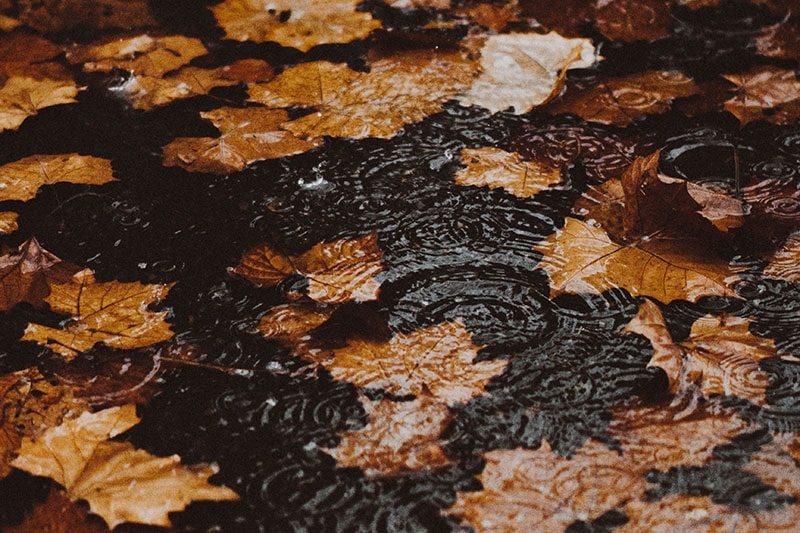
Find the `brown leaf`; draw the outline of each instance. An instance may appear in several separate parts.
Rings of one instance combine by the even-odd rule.
[[[505,360],[473,362],[480,348],[472,344],[472,337],[460,321],[432,326],[405,335],[399,333],[388,342],[378,342],[360,339],[350,340],[346,347],[334,351],[333,357],[315,361],[326,367],[335,379],[348,381],[359,387],[381,388],[393,394],[402,395],[421,395],[426,389],[437,401],[449,404],[465,401],[484,392],[484,388],[490,379],[500,374],[507,365]]]
[[[640,305],[636,316],[624,327],[623,331],[640,334],[648,339],[653,347],[654,352],[647,366],[649,368],[658,367],[664,370],[669,380],[669,391],[675,393],[686,384],[684,377],[684,349],[673,341],[672,337],[668,330],[661,311],[655,303],[648,299],[644,299]]]
[[[567,37],[582,37],[585,32],[585,26],[595,19],[595,9],[594,2],[583,0],[562,0],[558,2],[547,2],[540,0],[518,0],[523,15],[534,18],[537,22],[547,30],[556,32]]]
[[[3,530],[9,533],[107,533],[108,529],[100,522],[96,522],[88,519],[88,513],[79,505],[71,502],[60,490],[52,489],[46,501],[34,507],[32,512],[28,515],[22,523],[16,526],[8,526]]]
[[[451,0],[386,0],[387,5],[392,7],[401,9],[416,8],[450,9],[451,5]]]
[[[519,17],[520,11],[516,1],[502,5],[498,5],[483,3],[460,5],[453,10],[454,14],[466,17],[475,23],[483,27],[498,32],[504,31],[510,24],[521,20]]]
[[[461,160],[467,167],[457,172],[455,178],[457,184],[468,186],[487,186],[491,189],[502,188],[517,197],[526,198],[534,195],[562,181],[560,169],[549,168],[538,163],[525,161],[516,153],[488,147],[478,149],[472,149],[466,148],[461,151]]]
[[[572,210],[574,214],[586,221],[588,225],[596,227],[598,223],[614,241],[624,242],[624,223],[625,199],[622,184],[619,179],[609,179],[598,185],[589,185],[587,189],[575,203]]]
[[[736,296],[733,285],[738,279],[736,271],[728,262],[710,255],[706,240],[689,235],[678,238],[645,238],[625,244],[619,244],[611,240],[605,230],[567,216],[565,226],[533,248],[543,254],[541,265],[549,274],[551,282],[551,294],[590,292],[598,294],[611,288],[623,288],[636,296],[650,296],[666,303],[676,299],[695,301],[703,295]]]
[[[19,13],[19,20],[26,25],[43,33],[50,33],[74,30],[80,28],[108,29],[113,28],[129,29],[154,25],[156,21],[151,14],[148,0],[16,0],[16,6]]]
[[[547,112],[553,114],[568,113],[577,115],[589,121],[625,126],[629,125],[638,117],[646,115],[663,113],[670,109],[671,99],[690,96],[698,92],[698,87],[691,78],[679,72],[671,71],[646,71],[622,77],[597,81],[577,90],[569,89],[547,106]]]
[[[288,121],[287,111],[262,108],[232,108],[226,107],[207,112],[200,112],[202,117],[210,120],[222,132],[219,138],[199,137],[177,138],[163,148],[164,166],[179,166],[191,172],[206,172],[218,174],[225,174],[241,170],[250,163],[261,160],[278,158],[307,151],[321,145],[323,140],[316,138],[307,141],[297,138],[291,133],[280,129],[280,125]]]
[[[61,261],[58,257],[43,249],[35,238],[31,237],[16,250],[0,257],[0,311],[8,310],[18,303],[27,302],[36,307],[43,307],[45,298],[50,294],[50,288],[52,284],[66,282],[79,269],[73,265]]]
[[[655,41],[669,36],[672,23],[672,18],[670,2],[663,0],[597,0],[595,14],[595,25],[604,36],[613,41],[631,42],[640,41]]]
[[[323,136],[363,138],[368,137],[390,138],[407,124],[418,122],[430,114],[440,111],[443,103],[468,86],[476,67],[463,53],[412,51],[399,53],[370,63],[370,73],[356,72],[345,65],[319,61],[303,63],[287,69],[269,83],[250,85],[250,100],[271,107],[314,107],[316,111],[287,123],[283,127],[301,137]]]
[[[238,495],[228,488],[211,485],[206,480],[218,470],[212,466],[199,466],[189,467],[181,465],[179,456],[159,458],[134,448],[130,443],[106,442],[111,438],[125,431],[139,422],[134,404],[85,414],[44,431],[35,441],[25,438],[12,465],[36,476],[49,477],[65,487],[70,500],[86,499],[92,512],[101,516],[112,529],[121,523],[130,522],[169,527],[168,512],[183,510],[192,500],[238,500]]]
[[[413,401],[399,402],[388,400],[373,401],[363,398],[362,402],[371,420],[362,430],[339,433],[341,440],[337,448],[327,450],[341,466],[361,468],[368,478],[393,475],[406,471],[435,468],[448,464],[449,460],[437,442],[451,417],[448,407],[423,393]]]
[[[784,243],[782,248],[773,254],[768,265],[764,269],[763,273],[764,277],[783,280],[793,283],[800,283],[800,231],[790,234]]]
[[[55,283],[51,285],[51,295],[45,299],[54,311],[71,316],[70,320],[60,329],[33,323],[28,323],[23,340],[36,341],[69,359],[79,352],[86,351],[99,341],[113,348],[133,348],[146,346],[170,339],[174,334],[164,320],[167,311],[153,312],[148,309],[148,305],[161,301],[172,286],[163,284],[145,285],[138,282],[126,283],[113,281],[104,283],[97,283],[91,270],[86,269],[77,273],[66,283]]]
[[[756,49],[758,53],[765,56],[791,60],[800,60],[800,29],[793,25],[782,23],[769,28],[755,39]]]
[[[7,80],[0,90],[0,130],[15,130],[29,117],[37,114],[40,109],[57,105],[76,102],[75,97],[80,90],[72,80],[38,79],[21,76],[13,76]]]
[[[230,269],[231,272],[242,276],[260,286],[273,286],[279,283],[289,275],[295,273],[306,276],[309,281],[308,296],[317,301],[327,303],[339,303],[350,300],[364,301],[377,299],[380,284],[373,277],[382,270],[381,260],[383,253],[378,247],[377,234],[374,232],[353,240],[342,239],[329,243],[319,243],[300,256],[286,256],[266,244],[247,252],[235,268]]]
[[[3,212],[0,212],[0,235],[9,234],[15,232],[18,228],[17,217],[18,219],[18,214],[14,212],[7,211]]]
[[[306,52],[316,45],[334,43],[346,43],[367,37],[372,31],[380,26],[380,22],[373,19],[370,13],[355,11],[360,0],[277,0],[270,2],[267,10],[264,3],[258,0],[227,0],[210,8],[228,38],[240,41],[264,42],[273,41],[285,46],[290,46]]]
[[[786,124],[800,116],[800,109],[796,109],[797,113],[792,113],[788,116],[783,116],[775,112],[765,115],[764,110],[779,110],[781,107],[800,99],[800,84],[793,70],[784,70],[769,66],[762,66],[746,74],[724,75],[723,77],[736,85],[737,95],[725,102],[724,108],[738,118],[743,125],[753,121],[762,119],[781,124]]]
[[[522,114],[551,99],[560,89],[566,70],[570,68],[587,68],[595,62],[595,50],[590,40],[585,38],[567,39],[552,31],[546,35],[530,33],[507,34],[490,36],[481,50],[482,73],[458,99],[464,105],[478,105],[496,113],[513,106],[515,114]]]
[[[64,51],[64,47],[56,44],[40,36],[21,32],[14,32],[0,35],[0,69],[5,72],[30,68],[32,65],[51,60]]]
[[[35,155],[4,165],[0,169],[0,201],[13,200],[27,201],[35,197],[38,190],[41,186],[62,182],[99,185],[115,180],[110,161],[105,159],[73,153],[57,155]]]
[[[324,355],[319,348],[311,347],[311,331],[325,323],[332,315],[335,308],[324,304],[294,303],[274,307],[265,315],[261,318],[258,329],[266,338],[276,340],[291,350],[293,354],[308,360],[320,360],[332,354],[329,349]]]
[[[556,455],[545,442],[538,450],[519,449],[491,451],[483,454],[487,464],[479,477],[484,489],[478,492],[457,492],[457,501],[446,512],[450,515],[464,520],[478,532],[513,531],[564,531],[575,521],[591,521],[607,511],[643,495],[646,487],[645,479],[633,466],[617,453],[594,441],[589,441],[569,459]]]

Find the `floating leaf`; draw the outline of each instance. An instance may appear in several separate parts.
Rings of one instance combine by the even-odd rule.
[[[63,283],[69,280],[78,269],[74,266],[63,262],[57,257],[41,247],[36,239],[31,237],[16,250],[0,257],[0,311],[8,310],[18,303],[27,302],[36,307],[43,307],[45,298],[50,294],[50,286],[55,283]]]
[[[526,198],[534,195],[561,181],[561,174],[559,169],[550,168],[535,162],[524,161],[517,153],[509,152],[500,149],[487,147],[478,149],[463,149],[461,153],[461,161],[468,166],[455,174],[456,184],[470,186],[487,186],[491,189],[502,188],[517,197]]]
[[[163,148],[165,166],[178,166],[193,172],[208,172],[218,174],[224,174],[241,170],[250,163],[261,160],[278,158],[307,151],[322,144],[321,139],[317,138],[307,141],[297,138],[291,132],[280,130],[280,125],[289,120],[286,111],[261,108],[222,108],[200,113],[202,117],[210,120],[222,132],[219,138],[199,137],[191,137],[177,138]]]
[[[0,167],[0,201],[13,200],[27,201],[35,197],[40,186],[62,182],[83,184],[100,185],[115,180],[110,161],[105,159],[89,156],[83,156],[75,153],[58,155],[34,155]]]
[[[670,2],[666,0],[601,0],[596,3],[595,18],[595,24],[602,34],[610,40],[626,42],[645,41],[655,41],[669,36],[672,23],[672,18]]]
[[[207,479],[218,471],[212,466],[187,467],[180,464],[180,457],[176,455],[160,458],[136,449],[129,443],[106,442],[139,422],[134,404],[91,413],[84,413],[79,417],[47,430],[33,440],[25,438],[12,465],[34,475],[49,477],[64,487],[70,500],[75,501],[82,499],[88,501],[92,512],[101,516],[112,529],[121,523],[131,522],[160,526],[171,526],[167,513],[182,510],[193,500],[238,500],[238,495],[230,489],[209,484]]]
[[[37,114],[40,109],[57,105],[76,102],[75,97],[80,90],[72,80],[38,79],[21,76],[15,76],[8,79],[0,89],[0,130],[15,130],[29,117]]]
[[[737,86],[737,95],[724,103],[725,109],[737,117],[743,125],[760,119],[782,123],[788,123],[800,116],[800,107],[788,116],[784,116],[774,111],[767,116],[765,110],[773,110],[794,102],[800,98],[800,82],[793,70],[784,70],[768,66],[762,66],[748,73],[722,76]]]
[[[18,214],[14,212],[6,211],[4,212],[0,212],[0,235],[5,234],[9,234],[15,232],[18,228],[17,217],[18,219]]]

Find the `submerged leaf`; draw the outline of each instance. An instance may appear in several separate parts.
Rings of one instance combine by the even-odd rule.
[[[456,184],[470,186],[487,186],[491,189],[502,188],[517,197],[526,198],[534,195],[561,181],[561,174],[559,169],[549,168],[535,162],[524,161],[517,153],[509,152],[500,149],[487,147],[478,149],[464,148],[461,153],[461,161],[468,166],[455,174]]]
[[[0,167],[0,201],[13,200],[27,201],[35,197],[40,186],[63,182],[83,184],[100,185],[115,180],[110,160],[73,153],[57,155],[36,155],[24,158]]]

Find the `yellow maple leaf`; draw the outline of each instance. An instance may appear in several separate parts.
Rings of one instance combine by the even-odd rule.
[[[56,105],[76,102],[75,97],[81,89],[72,80],[38,79],[22,76],[13,76],[7,80],[0,90],[0,130],[15,130],[29,117],[37,114],[38,110]]]
[[[67,283],[56,283],[51,285],[51,294],[45,299],[54,311],[73,317],[62,329],[58,329],[29,322],[22,340],[35,341],[68,358],[88,349],[98,342],[117,348],[129,348],[142,347],[169,339],[174,335],[164,320],[167,311],[155,312],[148,310],[148,306],[163,299],[172,285],[164,284],[144,285],[138,282],[124,283],[115,281],[103,283],[97,283],[91,270],[86,269],[76,273]]]
[[[0,201],[13,200],[27,201],[35,197],[39,187],[60,182],[99,185],[115,180],[110,160],[73,153],[56,155],[36,155],[24,158],[0,167]]]
[[[134,405],[129,404],[82,415],[45,431],[34,440],[25,438],[11,465],[34,475],[49,477],[64,487],[71,501],[86,499],[92,512],[101,516],[111,529],[122,523],[131,522],[160,526],[171,526],[167,513],[182,510],[193,500],[238,500],[238,495],[229,488],[211,485],[207,480],[219,470],[211,465],[189,466],[180,465],[180,456],[156,457],[142,450],[136,450],[130,443],[108,442],[109,439],[127,430],[139,422]]]
[[[562,181],[559,168],[551,168],[536,162],[523,160],[517,153],[505,151],[497,148],[485,147],[487,148],[471,149],[466,148],[461,151],[461,161],[468,166],[455,174],[456,183],[460,185],[487,186],[491,189],[502,188],[515,196],[522,198],[528,198]]]

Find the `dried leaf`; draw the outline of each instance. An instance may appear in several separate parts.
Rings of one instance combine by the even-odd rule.
[[[595,25],[604,36],[613,41],[631,42],[640,41],[654,41],[669,36],[672,23],[672,18],[670,2],[663,0],[598,0],[596,4],[595,17]]]
[[[595,62],[595,50],[588,38],[567,39],[552,31],[548,35],[534,34],[503,34],[489,37],[481,50],[481,60],[482,72],[467,91],[457,98],[464,105],[478,105],[496,113],[513,106],[515,114],[522,114],[551,99],[560,90],[566,70],[570,68],[587,68]]]
[[[124,283],[115,281],[103,283],[96,282],[91,270],[85,269],[75,274],[69,282],[51,284],[51,295],[45,299],[54,311],[71,316],[61,330],[33,323],[28,323],[23,340],[35,341],[70,359],[78,352],[86,351],[99,341],[113,348],[132,348],[141,347],[170,339],[174,334],[164,320],[167,311],[155,312],[148,310],[148,305],[161,301],[172,286],[163,284],[145,285],[138,282]]]
[[[335,379],[348,381],[360,387],[380,388],[397,395],[421,395],[426,389],[439,402],[450,404],[467,400],[484,392],[484,388],[490,379],[500,374],[507,365],[505,360],[473,362],[480,348],[472,344],[472,336],[460,321],[432,326],[406,335],[398,334],[388,342],[377,342],[359,339],[349,341],[346,347],[335,350],[333,358],[317,361],[327,368]]]
[[[800,232],[795,232],[790,235],[784,243],[782,248],[774,253],[769,263],[764,269],[763,273],[764,277],[783,280],[795,283],[800,283]]]
[[[440,111],[443,103],[468,86],[476,66],[462,53],[434,53],[414,51],[401,53],[372,62],[369,73],[355,72],[345,65],[319,61],[304,63],[287,69],[269,83],[250,85],[250,100],[271,107],[314,107],[316,111],[287,123],[283,127],[301,137],[323,136],[363,138],[368,137],[390,138],[407,124],[418,122],[430,114]]]
[[[15,130],[29,117],[37,114],[40,109],[57,105],[76,102],[75,97],[80,90],[72,80],[38,79],[21,76],[15,76],[8,79],[0,90],[0,130]]]
[[[368,478],[393,475],[406,471],[437,468],[450,462],[437,442],[451,418],[448,408],[424,393],[413,401],[397,402],[387,400],[371,401],[365,398],[361,400],[370,419],[366,427],[357,431],[350,431],[339,434],[341,441],[338,447],[327,451],[343,466],[361,468]]]
[[[280,125],[289,120],[286,111],[261,108],[225,108],[200,113],[202,117],[210,120],[222,132],[219,138],[199,137],[177,138],[163,148],[165,166],[179,166],[191,172],[206,172],[218,174],[225,174],[241,170],[250,163],[261,160],[278,158],[307,151],[321,145],[323,140],[316,138],[307,141],[297,138],[291,133],[280,129]]]
[[[18,214],[14,212],[6,211],[4,212],[0,212],[0,235],[14,233],[18,228],[18,224],[17,222]]]
[[[455,178],[457,184],[468,186],[487,186],[491,189],[502,188],[517,197],[526,198],[534,195],[562,181],[559,169],[550,168],[535,162],[524,161],[517,153],[504,151],[500,149],[487,147],[478,149],[464,148],[461,153],[461,162],[468,166],[457,172]]]
[[[625,244],[614,243],[604,230],[567,216],[565,226],[533,248],[543,254],[541,265],[549,274],[551,282],[551,294],[590,292],[598,294],[611,288],[624,288],[634,295],[650,296],[666,303],[676,299],[695,301],[703,295],[736,296],[733,285],[738,278],[733,267],[727,262],[710,255],[706,241],[689,235],[678,238],[645,238]]]
[[[25,438],[12,465],[34,475],[49,477],[65,487],[70,500],[86,499],[92,512],[101,516],[112,529],[121,523],[131,522],[160,526],[170,526],[168,512],[183,510],[192,500],[238,500],[238,495],[230,489],[209,484],[207,479],[218,471],[214,466],[182,466],[177,455],[161,458],[152,456],[145,451],[137,450],[129,443],[106,442],[111,438],[125,431],[139,422],[134,404],[107,409],[96,413],[87,413],[45,431],[35,441]]]
[[[107,533],[108,529],[102,524],[88,519],[88,513],[80,506],[72,502],[59,490],[53,489],[46,500],[35,507],[22,523],[17,526],[11,526],[3,529],[8,533]]]
[[[372,31],[380,26],[380,22],[373,19],[370,13],[355,11],[360,0],[273,0],[267,4],[258,0],[226,0],[211,8],[219,24],[224,30],[228,38],[240,41],[266,42],[271,41],[296,48],[304,52],[317,45],[335,43],[346,43],[367,37]]]
[[[0,312],[10,309],[18,303],[27,302],[36,307],[43,307],[45,298],[50,294],[50,286],[55,283],[63,283],[69,280],[78,269],[74,266],[63,262],[58,257],[43,249],[35,238],[31,237],[16,250],[0,257]]]
[[[646,115],[663,113],[670,109],[671,99],[695,95],[699,89],[692,79],[682,73],[674,71],[646,71],[618,78],[612,78],[593,83],[579,90],[569,90],[547,106],[547,111],[552,114],[569,113],[577,115],[589,121],[625,126],[629,125],[638,117]]]
[[[778,113],[771,113],[768,117],[763,111],[775,109],[800,99],[800,84],[793,70],[784,70],[768,66],[764,66],[753,70],[749,73],[722,76],[737,86],[737,95],[725,102],[724,108],[736,116],[743,125],[756,120],[776,121],[781,124],[786,123],[800,116],[792,113],[790,117],[783,117]]]
[[[24,158],[0,167],[0,201],[13,200],[27,201],[35,197],[40,186],[62,182],[99,185],[115,180],[110,160],[89,156],[84,156],[74,153],[57,155],[36,155]]]
[[[364,301],[377,299],[380,284],[373,277],[382,270],[381,260],[383,253],[378,247],[377,234],[374,232],[353,240],[342,239],[329,243],[319,243],[300,256],[286,256],[266,244],[247,252],[242,258],[238,266],[229,270],[260,286],[273,286],[279,283],[289,275],[295,273],[306,276],[309,280],[308,295],[312,299],[326,303],[339,303],[350,300]]]
[[[150,3],[146,0],[16,0],[16,6],[19,13],[19,20],[26,25],[40,32],[49,33],[74,30],[80,28],[108,29],[113,28],[129,29],[157,24],[150,10]]]

